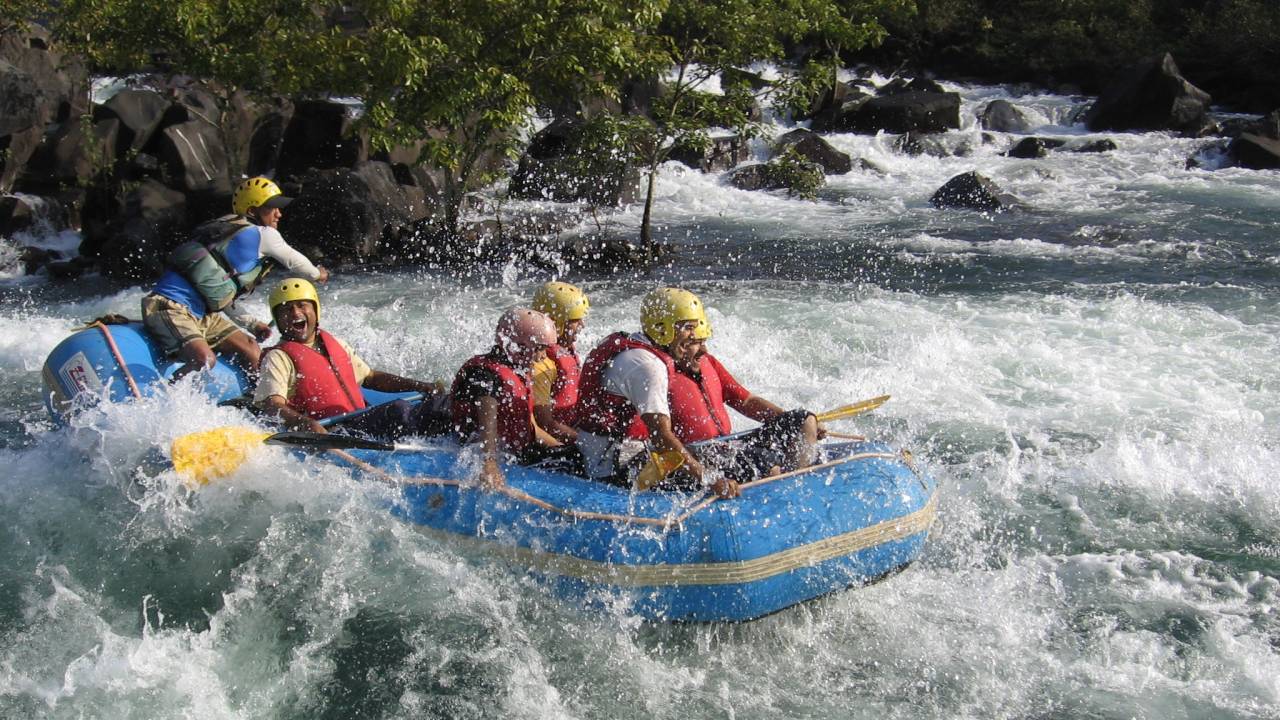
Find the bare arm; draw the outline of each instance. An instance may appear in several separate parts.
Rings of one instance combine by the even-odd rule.
[[[730,405],[745,416],[762,423],[777,416],[784,414],[784,410],[776,404],[753,394],[740,403]],[[819,423],[815,423],[816,439],[826,438],[826,427]]]
[[[763,422],[784,413],[783,409],[775,404],[759,396],[752,394],[743,401],[730,405],[736,410],[745,416],[758,422]]]
[[[488,488],[499,488],[505,485],[505,479],[498,463],[498,404],[496,399],[490,396],[482,396],[476,401],[479,433],[483,457],[480,477],[482,485]]]
[[[543,429],[552,437],[560,443],[574,443],[577,438],[577,431],[572,427],[562,422],[555,417],[552,405],[536,405],[534,409],[534,417],[538,426]]]
[[[268,415],[272,415],[280,419],[285,426],[290,429],[323,433],[327,432],[326,428],[317,421],[289,407],[287,399],[279,395],[270,395],[261,405]]]
[[[670,416],[659,414],[643,414],[641,417],[649,432],[649,439],[657,452],[671,451],[678,452],[684,461],[684,468],[697,482],[703,483],[704,469],[699,461],[675,435],[671,425]],[[738,496],[740,492],[738,483],[728,478],[721,478],[712,485],[712,490],[721,497],[729,498]]]
[[[371,370],[369,375],[361,383],[363,387],[382,392],[394,393],[405,392],[420,392],[426,399],[444,392],[443,383],[435,382],[425,382],[377,370]]]

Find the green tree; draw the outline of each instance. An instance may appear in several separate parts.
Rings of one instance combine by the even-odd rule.
[[[306,0],[171,0],[163,4],[144,0],[62,0],[47,20],[60,50],[83,57],[92,72],[121,74],[161,70],[204,79],[223,107],[228,107],[235,92],[294,94],[327,90],[346,35]],[[248,159],[238,155],[228,141],[227,182],[234,187]],[[235,114],[225,113],[214,123],[225,141],[235,135]],[[105,191],[119,183],[106,161],[99,183]]]
[[[0,0],[0,35],[16,30],[24,26],[28,22],[36,20],[44,15],[47,11],[47,3],[40,0]]]
[[[641,244],[653,254],[652,209],[658,169],[674,147],[706,147],[709,127],[731,128],[746,138],[760,130],[752,114],[756,102],[749,87],[728,82],[719,96],[700,91],[714,77],[725,77],[756,62],[781,62],[786,42],[808,37],[817,39],[827,51],[831,82],[838,68],[840,51],[878,42],[885,35],[879,20],[881,14],[910,12],[911,0],[671,0],[647,47],[646,61],[655,69],[670,75],[654,102],[651,113],[653,124],[643,145],[649,173],[641,229]],[[785,83],[777,92],[794,92]]]
[[[51,31],[65,49],[83,56],[99,72],[127,72],[164,65],[178,72],[248,90],[286,94],[326,90],[336,50],[344,43],[343,31],[329,24],[314,4],[305,0],[171,0],[161,3],[144,0],[63,0],[50,18]]]
[[[651,257],[657,252],[652,235],[652,212],[658,169],[675,147],[706,147],[708,127],[726,127],[748,135],[753,129],[751,111],[754,100],[747,89],[737,85],[726,88],[722,95],[704,92],[711,79],[756,61],[780,59],[783,48],[781,38],[794,35],[792,19],[784,10],[785,0],[671,0],[656,27],[645,40],[643,58],[647,64],[636,69],[655,75],[670,74],[659,86],[650,111],[651,126],[632,124],[637,146],[649,171],[639,240]]]
[[[823,84],[832,89],[836,85],[844,51],[879,45],[887,35],[885,21],[908,19],[916,10],[916,0],[813,0],[803,4],[807,23],[807,34],[820,44],[823,57],[815,58],[826,62]]]
[[[535,110],[553,106],[567,98],[591,95],[616,96],[620,81],[639,61],[638,31],[656,22],[662,0],[642,0],[624,3],[611,0],[468,0],[450,3],[424,3],[392,0],[357,4],[369,26],[352,40],[362,65],[346,67],[348,82],[367,103],[366,118],[375,143],[386,145],[423,142],[423,156],[446,171],[446,228],[456,230],[465,193],[490,180],[488,158],[514,156],[520,141],[518,133],[529,126]]]

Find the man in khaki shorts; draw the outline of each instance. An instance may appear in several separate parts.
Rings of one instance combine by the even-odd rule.
[[[215,351],[238,364],[255,382],[261,353],[258,343],[270,337],[271,328],[234,304],[237,298],[252,291],[273,265],[281,265],[287,274],[325,283],[330,275],[287,244],[277,229],[284,208],[290,201],[270,179],[256,176],[240,184],[233,197],[233,213],[197,228],[196,238],[176,248],[168,259],[168,268],[142,302],[143,324],[149,335],[158,343],[165,354],[183,361],[172,379],[211,367],[216,363]]]

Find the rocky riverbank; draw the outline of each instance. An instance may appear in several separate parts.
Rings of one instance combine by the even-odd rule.
[[[630,156],[598,157],[587,138],[593,117],[608,113],[644,116],[651,109],[645,100],[663,92],[662,82],[640,83],[618,104],[577,102],[533,136],[517,164],[493,156],[483,163],[488,172],[509,177],[503,197],[556,201],[549,209],[514,212],[479,197],[469,198],[469,220],[452,229],[442,222],[445,172],[422,160],[421,146],[376,150],[359,126],[360,104],[348,100],[250,96],[195,79],[154,74],[96,83],[76,60],[61,55],[40,27],[0,36],[0,148],[4,148],[0,187],[0,234],[10,236],[40,219],[50,230],[77,229],[84,237],[77,256],[25,247],[19,255],[27,270],[68,278],[92,267],[121,280],[144,281],[158,274],[165,254],[197,224],[226,210],[236,178],[261,174],[272,176],[296,199],[280,227],[293,244],[327,265],[466,265],[511,259],[550,266],[619,267],[647,261],[649,253],[629,239],[593,230],[583,217],[640,200],[642,170]],[[874,163],[839,152],[822,138],[831,133],[886,134],[901,153],[963,155],[973,148],[943,140],[962,125],[959,96],[928,77],[895,77],[878,85],[866,77],[838,83],[790,119],[808,123],[767,143],[767,162],[751,164],[748,137],[717,131],[706,147],[678,149],[670,156],[702,172],[725,173],[725,182],[746,190],[781,190],[811,198],[829,175],[857,172],[884,173]],[[1189,164],[1216,153],[1222,164],[1257,169],[1280,168],[1280,114],[1220,123],[1209,116],[1211,97],[1183,77],[1171,55],[1155,55],[1123,71],[1079,120],[1093,131],[1177,133],[1206,139]],[[956,176],[933,196],[934,205],[988,211],[1016,209],[1021,204],[976,172]],[[1075,143],[1026,135],[1006,150],[1007,155],[1031,160],[1058,152],[1108,152],[1114,142]],[[984,107],[976,120],[984,130],[1017,135],[1029,127],[1018,106],[998,99]],[[766,91],[771,81],[753,76],[754,88]],[[999,141],[988,132],[981,142]]]

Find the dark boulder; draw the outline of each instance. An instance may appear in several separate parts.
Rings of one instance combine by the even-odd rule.
[[[156,278],[164,267],[164,260],[170,250],[186,238],[188,229],[186,199],[183,193],[172,189],[153,179],[143,181],[125,197],[121,215],[114,219],[108,238],[96,248],[97,264],[104,273],[114,278],[132,281],[144,281]]]
[[[894,95],[870,98],[849,112],[842,112],[836,129],[867,134],[874,134],[881,131],[896,134],[912,132],[933,133],[960,128],[959,114],[960,96],[955,93],[940,93],[909,91]]]
[[[775,179],[766,163],[756,163],[739,168],[729,174],[728,181],[735,188],[748,191],[777,189],[784,186]]]
[[[841,116],[854,110],[872,96],[860,88],[838,81],[834,88],[830,88],[815,98],[808,109],[795,117],[799,120],[811,119],[811,129],[815,132],[824,132],[838,129]]]
[[[58,123],[45,137],[28,162],[25,172],[17,186],[19,190],[36,194],[54,193],[60,188],[86,185],[95,175],[108,171],[113,167],[121,124],[117,119],[101,120],[89,126],[78,117]],[[89,137],[85,137],[86,126],[91,131]]]
[[[583,122],[573,119],[561,119],[553,122],[533,137],[509,183],[509,192],[513,197],[550,200],[562,202],[585,201],[599,205],[617,205],[633,202],[639,197],[639,171],[632,157],[620,150],[595,146],[585,135]]]
[[[849,155],[836,149],[825,140],[813,132],[803,129],[796,129],[777,138],[774,144],[774,154],[781,154],[791,147],[802,157],[818,165],[825,174],[832,175],[846,174],[852,170],[853,164]]]
[[[52,113],[48,99],[31,75],[4,60],[0,60],[0,192],[7,192],[12,189],[26,164],[39,145],[44,133],[45,125]]]
[[[198,120],[217,127],[222,123],[223,108],[214,91],[197,81],[185,81],[175,80],[170,83],[169,91],[171,102],[162,121],[163,127]]]
[[[131,88],[122,90],[114,95],[104,103],[95,107],[93,118],[95,122],[113,119],[119,120],[120,128],[115,156],[122,157],[129,151],[138,151],[143,149],[160,126],[170,103],[166,97],[152,90]]]
[[[231,177],[245,176],[272,175],[278,166],[284,141],[285,132],[294,114],[294,104],[287,99],[277,96],[262,97],[238,91],[230,97],[223,116],[222,131]]]
[[[1259,119],[1251,129],[1252,134],[1273,139],[1280,139],[1280,110],[1275,110]]]
[[[705,173],[727,170],[747,160],[750,156],[748,142],[737,135],[711,137],[706,148],[700,148],[688,146],[677,146],[672,151],[669,158]]]
[[[1280,140],[1247,133],[1231,141],[1227,151],[1232,162],[1241,167],[1258,170],[1275,169],[1280,168]]]
[[[26,165],[37,150],[44,134],[43,127],[33,126],[0,137],[0,192],[7,192],[19,186]]]
[[[341,261],[375,259],[388,250],[382,246],[385,237],[399,234],[401,226],[407,225],[425,215],[420,195],[400,186],[390,165],[384,162],[366,161],[351,169],[316,170],[302,178],[302,189],[281,220],[280,230],[293,245],[311,254]]]
[[[30,75],[0,58],[0,137],[7,136],[19,131],[36,126],[43,126],[49,119],[52,113],[48,109],[46,97],[41,89]]]
[[[670,90],[666,82],[655,76],[631,80],[623,85],[621,92],[621,105],[623,113],[627,115],[637,115],[652,118],[653,106],[656,101],[667,96]]]
[[[1145,59],[1121,75],[1098,99],[1085,114],[1084,121],[1089,130],[1140,131],[1174,130],[1198,135],[1207,122],[1207,113],[1211,97],[1182,77],[1171,55],[1166,53]]]
[[[786,189],[791,193],[803,192],[805,187],[821,187],[825,182],[825,175],[821,167],[816,163],[805,160],[796,155],[790,162],[777,158],[768,163],[743,166],[729,173],[727,177],[729,184],[736,188],[749,191]]]
[[[917,77],[911,80],[901,77],[897,77],[880,87],[877,94],[882,96],[895,95],[914,92],[939,93],[947,92],[939,83],[932,79],[924,77]]]
[[[973,148],[971,141],[967,138],[956,138],[930,133],[910,132],[896,138],[893,142],[892,146],[895,151],[909,156],[925,156],[936,157],[967,156],[972,154]]]
[[[229,174],[227,154],[218,128],[203,120],[194,119],[164,128],[157,141],[159,157],[164,166],[169,185],[188,193],[210,193],[230,197],[232,190]]]
[[[0,237],[9,237],[18,232],[28,229],[34,223],[35,213],[26,196],[9,195],[0,195]]]
[[[973,171],[952,178],[931,197],[931,204],[939,208],[956,208],[977,210],[987,212],[997,212],[1016,208],[1021,205],[1014,197],[1005,193],[993,181],[977,172]]]
[[[871,96],[857,88],[849,88],[840,100],[826,103],[814,114],[810,125],[812,130],[819,133],[848,131],[850,122],[847,118],[856,113],[866,102],[870,100]]]
[[[406,146],[395,146],[388,150],[381,150],[374,153],[370,160],[385,162],[389,164],[396,180],[403,190],[420,196],[427,215],[436,216],[443,208],[443,192],[446,182],[446,171],[422,163],[422,151],[426,143],[421,141],[415,144]]]
[[[1274,139],[1280,139],[1280,110],[1276,110],[1265,116],[1254,118],[1233,118],[1220,121],[1220,131],[1223,136],[1234,138],[1246,133],[1258,136]]]
[[[992,131],[1012,133],[1024,133],[1030,130],[1030,123],[1022,111],[1005,99],[998,99],[991,102],[984,108],[979,117],[979,123],[983,129]]]
[[[1113,140],[1106,138],[1087,142],[1080,145],[1065,148],[1071,152],[1084,153],[1097,153],[1108,152],[1116,150],[1118,146]]]
[[[409,228],[409,236],[404,239],[404,247],[412,253],[406,257],[416,263],[436,263],[449,266],[516,262],[525,266],[561,271],[566,267],[614,267],[631,264],[640,257],[632,254],[632,245],[611,236],[598,237],[569,230],[581,224],[583,214],[574,208],[562,207],[506,215],[500,223],[497,219],[462,224],[455,233],[430,220],[419,221]]]
[[[89,87],[87,70],[79,59],[64,55],[55,48],[48,31],[39,25],[28,23],[23,26],[11,27],[0,33],[0,59],[28,75],[40,90],[46,104],[42,111],[43,122],[61,122],[85,113],[88,108]]]
[[[311,169],[351,168],[368,159],[368,142],[356,129],[356,119],[351,106],[327,100],[308,100],[297,103],[284,133],[277,169],[282,176],[300,175]]]
[[[1004,154],[1008,157],[1027,159],[1033,159],[1046,157],[1049,151],[1064,146],[1066,141],[1046,138],[1028,137],[1021,140]]]

